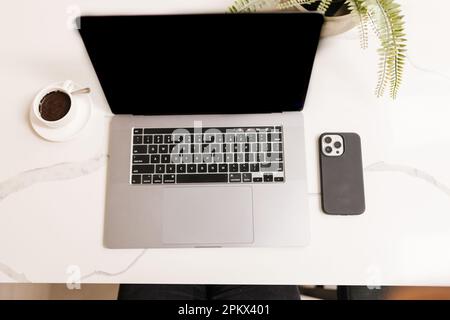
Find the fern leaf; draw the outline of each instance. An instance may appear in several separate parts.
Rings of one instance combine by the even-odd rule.
[[[383,95],[385,87],[389,84],[389,90],[391,98],[395,99],[397,95],[402,79],[404,69],[406,45],[403,16],[400,15],[400,6],[392,0],[375,0],[376,6],[371,7],[370,11],[370,15],[377,30],[377,34],[381,44],[379,51],[380,56],[379,75],[376,91],[377,96]]]
[[[275,7],[278,2],[278,0],[236,0],[233,4],[233,5],[229,7],[228,11],[232,13],[253,12],[258,10],[262,10],[271,8],[275,8]]]
[[[360,22],[358,29],[360,36],[360,45],[362,49],[366,49],[368,46],[368,25],[369,17],[367,8],[366,1],[362,0],[346,0],[345,3],[347,7],[351,13],[355,13],[358,15]]]
[[[319,0],[287,0],[285,1],[280,1],[277,6],[278,9],[283,10],[297,7],[298,6],[305,4],[311,4],[316,2]]]
[[[331,4],[332,0],[320,0],[320,3],[317,9],[317,11],[321,12],[321,13],[325,14]]]

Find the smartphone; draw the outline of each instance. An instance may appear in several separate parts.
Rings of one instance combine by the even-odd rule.
[[[358,134],[354,133],[322,133],[319,139],[320,166],[321,180],[321,190],[322,208],[325,213],[335,215],[357,215],[362,214],[365,210],[365,203],[361,145],[361,140]]]

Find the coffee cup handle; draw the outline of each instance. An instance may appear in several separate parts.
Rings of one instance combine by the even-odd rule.
[[[69,80],[67,80],[63,83],[62,88],[69,93],[71,93],[72,92],[74,88],[74,84],[73,81]]]

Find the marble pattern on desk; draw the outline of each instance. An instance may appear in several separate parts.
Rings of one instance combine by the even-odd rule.
[[[105,166],[107,161],[108,155],[100,155],[82,162],[71,162],[55,164],[47,167],[37,168],[25,171],[0,183],[0,201],[12,194],[37,183],[51,181],[58,181],[72,179],[90,174]],[[31,282],[25,275],[14,270],[4,263],[0,262],[0,272],[17,282],[26,283]]]
[[[108,155],[101,155],[82,162],[61,163],[42,168],[38,168],[25,171],[5,181],[0,183],[0,201],[13,193],[40,182],[49,181],[56,181],[72,179],[92,173],[106,165]],[[431,175],[422,170],[404,165],[391,164],[381,161],[372,164],[365,167],[364,171],[369,172],[399,172],[422,180],[432,185],[450,197],[450,188]],[[148,249],[144,249],[123,269],[116,272],[111,272],[100,270],[96,270],[81,277],[80,282],[94,276],[100,276],[113,277],[125,273],[135,265],[145,254]],[[17,282],[26,283],[32,282],[24,274],[17,272],[4,263],[0,262],[0,272]],[[310,193],[311,196],[317,193]]]
[[[96,171],[100,168],[106,165],[107,155],[101,155],[82,162],[75,162],[61,163],[41,168],[37,168],[25,171],[5,181],[0,183],[0,201],[12,194],[39,182],[54,181],[73,179],[82,176],[87,175]]]

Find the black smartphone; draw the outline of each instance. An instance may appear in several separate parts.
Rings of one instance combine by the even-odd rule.
[[[319,139],[320,166],[321,176],[321,188],[322,208],[325,213],[336,215],[357,215],[362,214],[365,210],[365,203],[361,145],[361,140],[358,134],[354,133],[323,133]]]

